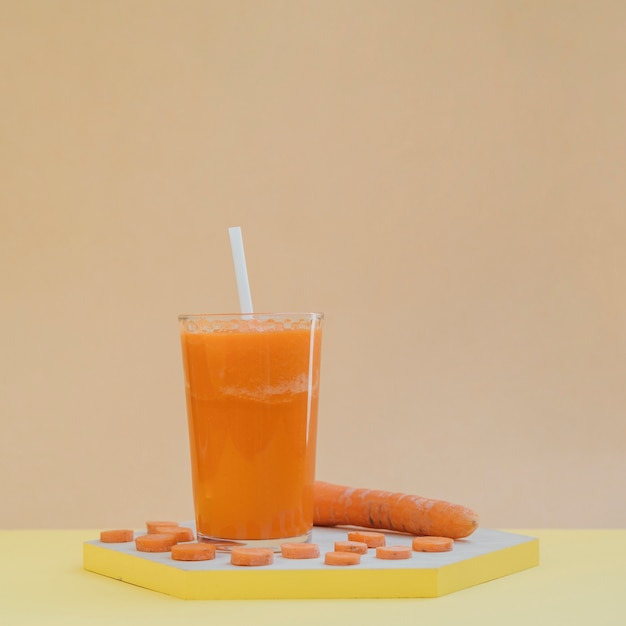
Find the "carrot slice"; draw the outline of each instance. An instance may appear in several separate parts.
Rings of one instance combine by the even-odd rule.
[[[453,538],[429,536],[419,536],[412,539],[412,548],[414,551],[429,552],[439,552],[452,551],[454,542]]]
[[[210,560],[215,558],[216,550],[215,544],[199,543],[181,543],[172,546],[171,551],[172,559],[182,561],[195,561]]]
[[[259,566],[271,564],[273,563],[273,549],[265,548],[233,547],[231,550],[231,564],[242,566]]]
[[[376,548],[376,558],[390,560],[399,560],[412,558],[412,547],[401,545],[399,546],[380,546]]]
[[[176,544],[177,540],[175,534],[167,534],[152,533],[138,536],[135,540],[136,547],[138,551],[149,552],[166,552],[171,550],[172,546]]]
[[[346,566],[351,565],[356,565],[360,563],[361,555],[355,552],[350,552],[333,551],[325,553],[324,563],[328,565]]]
[[[175,521],[146,521],[146,525],[147,531],[150,534],[154,533],[158,533],[157,527],[161,527],[165,526],[170,527],[178,527],[179,523]]]
[[[306,559],[320,557],[319,545],[312,543],[285,543],[281,545],[281,553],[284,558],[295,559]]]
[[[335,541],[334,546],[335,551],[340,552],[354,552],[360,554],[367,554],[368,550],[368,546],[365,542],[349,540],[347,541]]]
[[[195,537],[192,528],[184,527],[177,525],[157,525],[152,527],[153,529],[153,533],[164,534],[174,534],[177,538],[177,542],[185,542],[194,541]]]
[[[350,531],[348,534],[348,540],[365,543],[370,548],[384,546],[386,542],[385,536],[383,533],[366,531]]]
[[[109,530],[101,531],[100,536],[100,541],[104,543],[122,543],[129,542],[133,541],[134,535],[133,530],[123,529],[115,529]]]

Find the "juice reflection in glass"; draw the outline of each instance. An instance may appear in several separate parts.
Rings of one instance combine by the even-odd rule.
[[[313,497],[323,315],[318,313],[275,314],[183,315],[179,319],[185,377],[195,515],[199,540],[254,546],[278,547],[285,541],[309,541],[313,524]]]

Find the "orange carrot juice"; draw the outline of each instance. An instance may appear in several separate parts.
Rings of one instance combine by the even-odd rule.
[[[282,541],[308,540],[313,526],[313,500],[320,365],[322,314],[227,315],[183,316],[179,317],[185,377],[194,503],[199,539],[236,541],[249,545],[271,545],[277,548]]]

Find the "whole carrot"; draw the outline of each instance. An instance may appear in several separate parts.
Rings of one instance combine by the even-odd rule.
[[[342,486],[316,480],[314,488],[314,524],[320,526],[335,526],[346,525],[388,530],[407,533],[416,536],[438,536],[456,539],[469,536],[479,525],[478,515],[472,510],[464,506],[440,500],[436,500],[414,495]]]

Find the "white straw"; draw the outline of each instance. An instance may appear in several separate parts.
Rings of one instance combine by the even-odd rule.
[[[252,303],[246,265],[242,236],[240,227],[229,227],[229,234],[234,265],[236,277],[241,313],[253,313]]]

